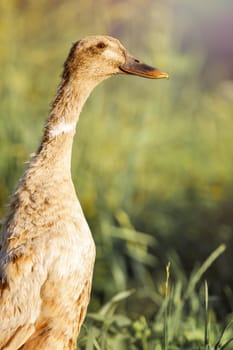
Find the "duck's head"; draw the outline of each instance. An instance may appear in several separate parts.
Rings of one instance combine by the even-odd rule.
[[[149,66],[130,55],[120,42],[116,39],[108,36],[89,36],[79,41],[72,46],[64,67],[64,78],[72,76],[95,82],[97,83],[113,75],[120,74],[130,74],[153,79],[164,78],[168,78],[168,74],[160,71],[159,69]]]

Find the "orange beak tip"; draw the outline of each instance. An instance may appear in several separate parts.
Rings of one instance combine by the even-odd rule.
[[[162,72],[160,72],[162,71],[158,72],[155,74],[155,78],[162,79],[169,79],[170,77],[168,73]]]

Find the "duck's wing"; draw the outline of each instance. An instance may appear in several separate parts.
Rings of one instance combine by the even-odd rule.
[[[36,257],[33,251],[27,250],[27,255],[25,246],[21,246],[7,252],[3,250],[0,253],[0,350],[14,350],[19,348],[31,335],[34,331],[34,324],[39,314],[41,302],[40,291],[46,277],[44,272],[37,268]]]

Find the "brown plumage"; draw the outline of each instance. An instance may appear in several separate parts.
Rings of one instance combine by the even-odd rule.
[[[98,83],[115,74],[124,73],[153,78],[167,78],[167,74],[146,65],[131,57],[117,39],[105,36],[90,36],[74,44],[64,65],[64,72],[46,124],[40,147],[33,156],[12,197],[9,214],[5,221],[0,252],[0,350],[57,350],[74,349],[76,340],[85,316],[89,301],[95,255],[95,246],[73,186],[70,169],[72,146],[75,129],[82,108],[89,94]]]

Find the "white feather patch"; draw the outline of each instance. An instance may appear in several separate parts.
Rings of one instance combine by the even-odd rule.
[[[50,136],[52,137],[56,137],[62,134],[67,133],[68,133],[74,130],[76,126],[76,123],[69,123],[61,122],[55,126],[54,127],[54,128],[49,131]]]
[[[116,52],[110,49],[108,49],[104,51],[103,56],[108,59],[113,60],[119,60],[121,58],[119,54],[119,53]]]

